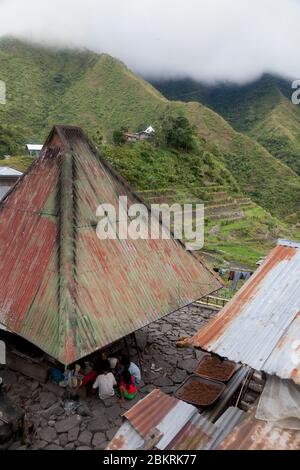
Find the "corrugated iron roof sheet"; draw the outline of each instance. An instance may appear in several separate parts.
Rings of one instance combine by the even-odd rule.
[[[26,148],[30,151],[41,151],[43,147],[43,145],[39,144],[26,144]]]
[[[124,416],[127,420],[120,428],[110,443],[107,449],[111,450],[132,449],[137,449],[138,437],[139,435],[143,440],[141,445],[144,445],[151,432],[156,429],[162,436],[154,446],[158,449],[186,450],[198,448],[212,440],[212,436],[215,426],[200,415],[197,408],[176,398],[165,394],[156,388],[148,396],[141,400],[135,405]]]
[[[0,200],[6,195],[11,188],[11,186],[0,186]]]
[[[126,413],[123,415],[143,437],[147,436],[150,430],[156,427],[167,414],[178,404],[178,400],[174,397],[165,394],[158,389],[155,389],[148,395],[144,399],[140,401]]]
[[[300,383],[300,364],[299,345],[296,341],[300,336],[300,244],[293,242],[280,240],[278,245],[270,254],[265,261],[244,286],[222,310],[219,314],[193,337],[191,342],[195,347],[199,347],[235,361],[247,364],[256,369],[285,378],[293,379],[296,383]]]
[[[19,171],[14,169],[7,166],[2,166],[4,167],[0,167],[0,176],[11,177],[17,177],[22,175],[22,172]]]
[[[174,397],[170,397],[157,389],[152,391],[147,397],[143,399],[131,408],[132,409],[123,416],[127,419],[119,429],[107,448],[109,450],[128,450],[137,449],[145,446],[150,435],[157,429],[159,437],[153,447],[162,450],[198,450],[211,449],[215,448],[240,420],[244,411],[231,407],[227,410],[220,426],[209,421],[199,413],[197,408]]]
[[[300,431],[298,430],[285,429],[274,426],[271,422],[260,421],[255,418],[255,412],[251,412],[240,424],[236,426],[233,430],[224,440],[220,445],[218,449],[225,450],[299,450],[300,446]]]
[[[118,210],[119,196],[127,196],[128,204],[141,201],[122,178],[114,172],[108,163],[101,159],[93,145],[79,128],[57,126],[53,129],[39,157],[2,201],[0,211],[0,321],[12,331],[25,338],[65,364],[69,364],[198,299],[220,288],[221,283],[206,266],[185,250],[182,244],[174,240],[99,240],[95,230],[97,222],[96,209],[101,203],[111,203]]]
[[[210,422],[200,415],[197,409],[195,409],[193,414],[183,426],[177,428],[174,438],[165,446],[160,446],[161,442],[160,441],[157,448],[171,450],[202,450],[208,447],[214,441],[214,434],[219,430],[214,423]]]
[[[211,450],[216,449],[219,445],[225,438],[234,428],[238,424],[239,424],[244,417],[245,416],[245,412],[237,407],[231,406],[230,405],[215,423],[217,429],[213,436],[213,439],[206,448],[206,450]]]
[[[129,421],[125,421],[119,429],[109,444],[106,450],[136,450],[141,448],[144,444],[144,439],[134,428]]]

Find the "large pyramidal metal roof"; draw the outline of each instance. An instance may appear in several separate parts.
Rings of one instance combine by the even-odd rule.
[[[220,281],[192,254],[186,251],[181,243],[174,240],[100,240],[96,235],[96,209],[100,203],[110,203],[117,207],[120,195],[128,196],[128,203],[141,202],[124,180],[113,171],[108,163],[101,159],[93,145],[80,128],[55,126],[48,138],[39,157],[2,201],[0,211],[0,323],[13,332],[25,338],[64,364],[69,364],[111,343],[185,305],[220,288]]]

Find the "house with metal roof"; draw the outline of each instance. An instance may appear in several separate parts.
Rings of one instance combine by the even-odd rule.
[[[11,168],[7,166],[2,166],[4,167],[0,167],[0,178],[8,178],[6,179],[13,178],[19,178],[22,174],[23,173],[15,169]]]
[[[277,245],[252,276],[215,318],[202,328],[190,341],[194,347],[214,352],[222,357],[226,357],[236,362],[246,364],[255,369],[283,379],[290,379],[300,385],[300,262],[300,243],[287,240],[279,240]]]
[[[39,144],[27,144],[26,147],[26,149],[28,153],[31,157],[37,157],[42,149],[43,146]]]
[[[4,167],[0,167],[0,201],[5,195],[17,181],[22,174],[20,171],[14,169],[7,166],[2,166]]]
[[[221,281],[179,241],[174,239],[112,239],[100,240],[96,233],[98,205],[105,203],[118,207],[120,196],[126,196],[129,203],[142,202],[122,177],[118,175],[106,161],[102,159],[97,150],[81,129],[75,127],[55,126],[51,132],[39,156],[0,204],[0,323],[12,332],[26,339],[62,363],[67,365],[105,347],[152,322],[221,288]]]
[[[148,126],[145,130],[138,132],[133,133],[125,132],[124,135],[125,139],[129,142],[136,142],[138,141],[151,139],[155,134],[155,130],[152,126]]]

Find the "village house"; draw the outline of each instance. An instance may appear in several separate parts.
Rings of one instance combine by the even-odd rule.
[[[22,174],[20,171],[14,169],[7,166],[3,166],[5,167],[0,167],[0,200],[2,199],[11,188],[18,180]]]
[[[29,156],[33,157],[37,157],[42,149],[43,147],[42,145],[38,144],[27,144],[26,146],[26,150]]]
[[[24,175],[18,185],[1,206],[0,223],[9,236],[6,246],[0,245],[0,282],[3,287],[0,294],[0,323],[16,334],[26,339],[66,366],[102,348],[152,322],[218,289],[223,285],[213,273],[179,242],[174,240],[98,240],[95,228],[98,222],[96,212],[100,201],[108,201],[118,206],[120,196],[127,196],[129,201],[139,202],[127,183],[99,156],[96,149],[80,128],[56,126],[49,135],[37,164]],[[75,180],[73,166],[77,165]],[[15,279],[12,283],[9,279],[10,274]],[[14,211],[16,205],[22,213]],[[30,218],[30,230],[26,229]],[[12,249],[15,255],[11,257]]]
[[[108,446],[108,450],[142,449],[193,450],[223,449],[228,450],[298,450],[300,445],[300,390],[299,315],[300,243],[280,239],[277,246],[261,264],[257,270],[234,297],[221,311],[191,338],[184,341],[187,347],[193,346],[199,353],[199,363],[189,377],[176,390],[173,397],[163,396],[159,390],[155,390],[124,415],[123,423]],[[223,376],[223,387],[210,407],[192,406],[200,394],[187,393],[192,384],[208,379],[222,381],[220,373],[232,364],[233,375]],[[205,361],[212,367],[204,367]],[[233,386],[239,382],[239,387]]]
[[[135,133],[127,133],[129,132],[124,133],[124,135],[127,141],[130,142],[135,142],[139,141],[148,140],[154,137],[155,133],[154,127],[150,126],[148,128],[143,131]]]

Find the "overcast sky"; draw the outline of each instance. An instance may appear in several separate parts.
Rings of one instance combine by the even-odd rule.
[[[299,48],[300,44],[300,0],[83,0],[0,0],[0,36],[9,34],[37,41],[46,41],[52,44],[87,47],[97,52],[105,52],[121,59],[134,70],[146,76],[189,76],[196,79],[207,80],[223,80],[246,81],[254,78],[265,72],[271,72],[294,78],[300,78]]]

